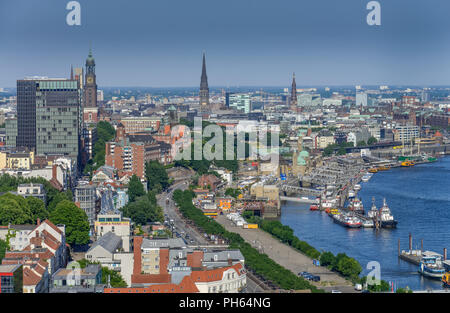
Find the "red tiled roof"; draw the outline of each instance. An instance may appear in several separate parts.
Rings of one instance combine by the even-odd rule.
[[[164,284],[152,285],[148,287],[131,288],[105,288],[103,293],[125,293],[123,294],[130,293],[198,293],[199,291],[195,284],[192,280],[190,276],[185,276],[179,285],[173,284]]]
[[[36,285],[40,282],[41,278],[40,276],[39,276],[30,269],[27,267],[26,266],[23,270],[23,285]]]

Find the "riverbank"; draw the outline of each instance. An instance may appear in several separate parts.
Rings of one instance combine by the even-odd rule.
[[[319,250],[331,251],[335,254],[344,251],[347,255],[356,259],[363,267],[362,277],[366,275],[371,271],[365,268],[369,262],[375,261],[380,264],[381,274],[381,279],[391,282],[397,287],[409,287],[414,290],[442,289],[442,284],[438,281],[423,278],[418,272],[418,267],[398,259],[398,240],[400,239],[402,249],[407,249],[409,232],[415,239],[413,249],[420,248],[420,240],[424,238],[424,249],[442,253],[443,248],[449,249],[450,235],[448,228],[450,221],[450,196],[448,189],[450,182],[450,157],[443,157],[432,163],[418,165],[408,168],[397,168],[377,173],[366,183],[361,183],[362,187],[359,196],[363,203],[366,212],[371,206],[373,196],[378,208],[382,205],[384,197],[398,223],[397,229],[382,229],[378,231],[371,229],[348,229],[334,223],[325,213],[309,210],[309,205],[287,202],[282,207],[281,223],[290,227],[294,230],[294,234]]]

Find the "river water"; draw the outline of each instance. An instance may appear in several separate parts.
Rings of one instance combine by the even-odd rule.
[[[377,231],[373,229],[349,229],[334,223],[326,213],[317,211],[309,211],[309,206],[292,202],[284,203],[280,220],[283,224],[291,227],[297,237],[307,242],[319,250],[330,251],[335,254],[343,252],[359,261],[363,269],[362,275],[367,275],[373,268],[367,269],[368,262],[375,261],[379,262],[381,271],[381,279],[394,283],[394,287],[408,287],[414,290],[442,289],[442,282],[422,277],[418,272],[418,266],[406,262],[398,259],[398,238],[400,241],[402,250],[409,250],[408,237],[410,232],[413,236],[413,249],[420,249],[422,238],[424,242],[424,250],[430,250],[442,254],[445,247],[450,252],[450,157],[444,157],[433,163],[416,165],[410,168],[397,168],[374,174],[368,183],[361,182],[362,188],[358,194],[363,203],[366,212],[371,206],[373,196],[378,209],[382,205],[384,197],[398,223],[397,229],[382,229]]]

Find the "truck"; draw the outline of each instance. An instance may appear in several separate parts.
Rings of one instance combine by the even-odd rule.
[[[355,284],[355,290],[360,291],[362,291],[362,285],[360,284]]]
[[[246,229],[256,229],[258,228],[258,224],[244,224],[243,228],[244,227]]]

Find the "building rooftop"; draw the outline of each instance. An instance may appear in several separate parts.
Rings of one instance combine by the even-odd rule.
[[[111,253],[115,252],[120,246],[122,241],[120,237],[111,232],[108,232],[97,240],[91,247],[88,251],[88,253],[98,246],[102,247],[106,250]]]

